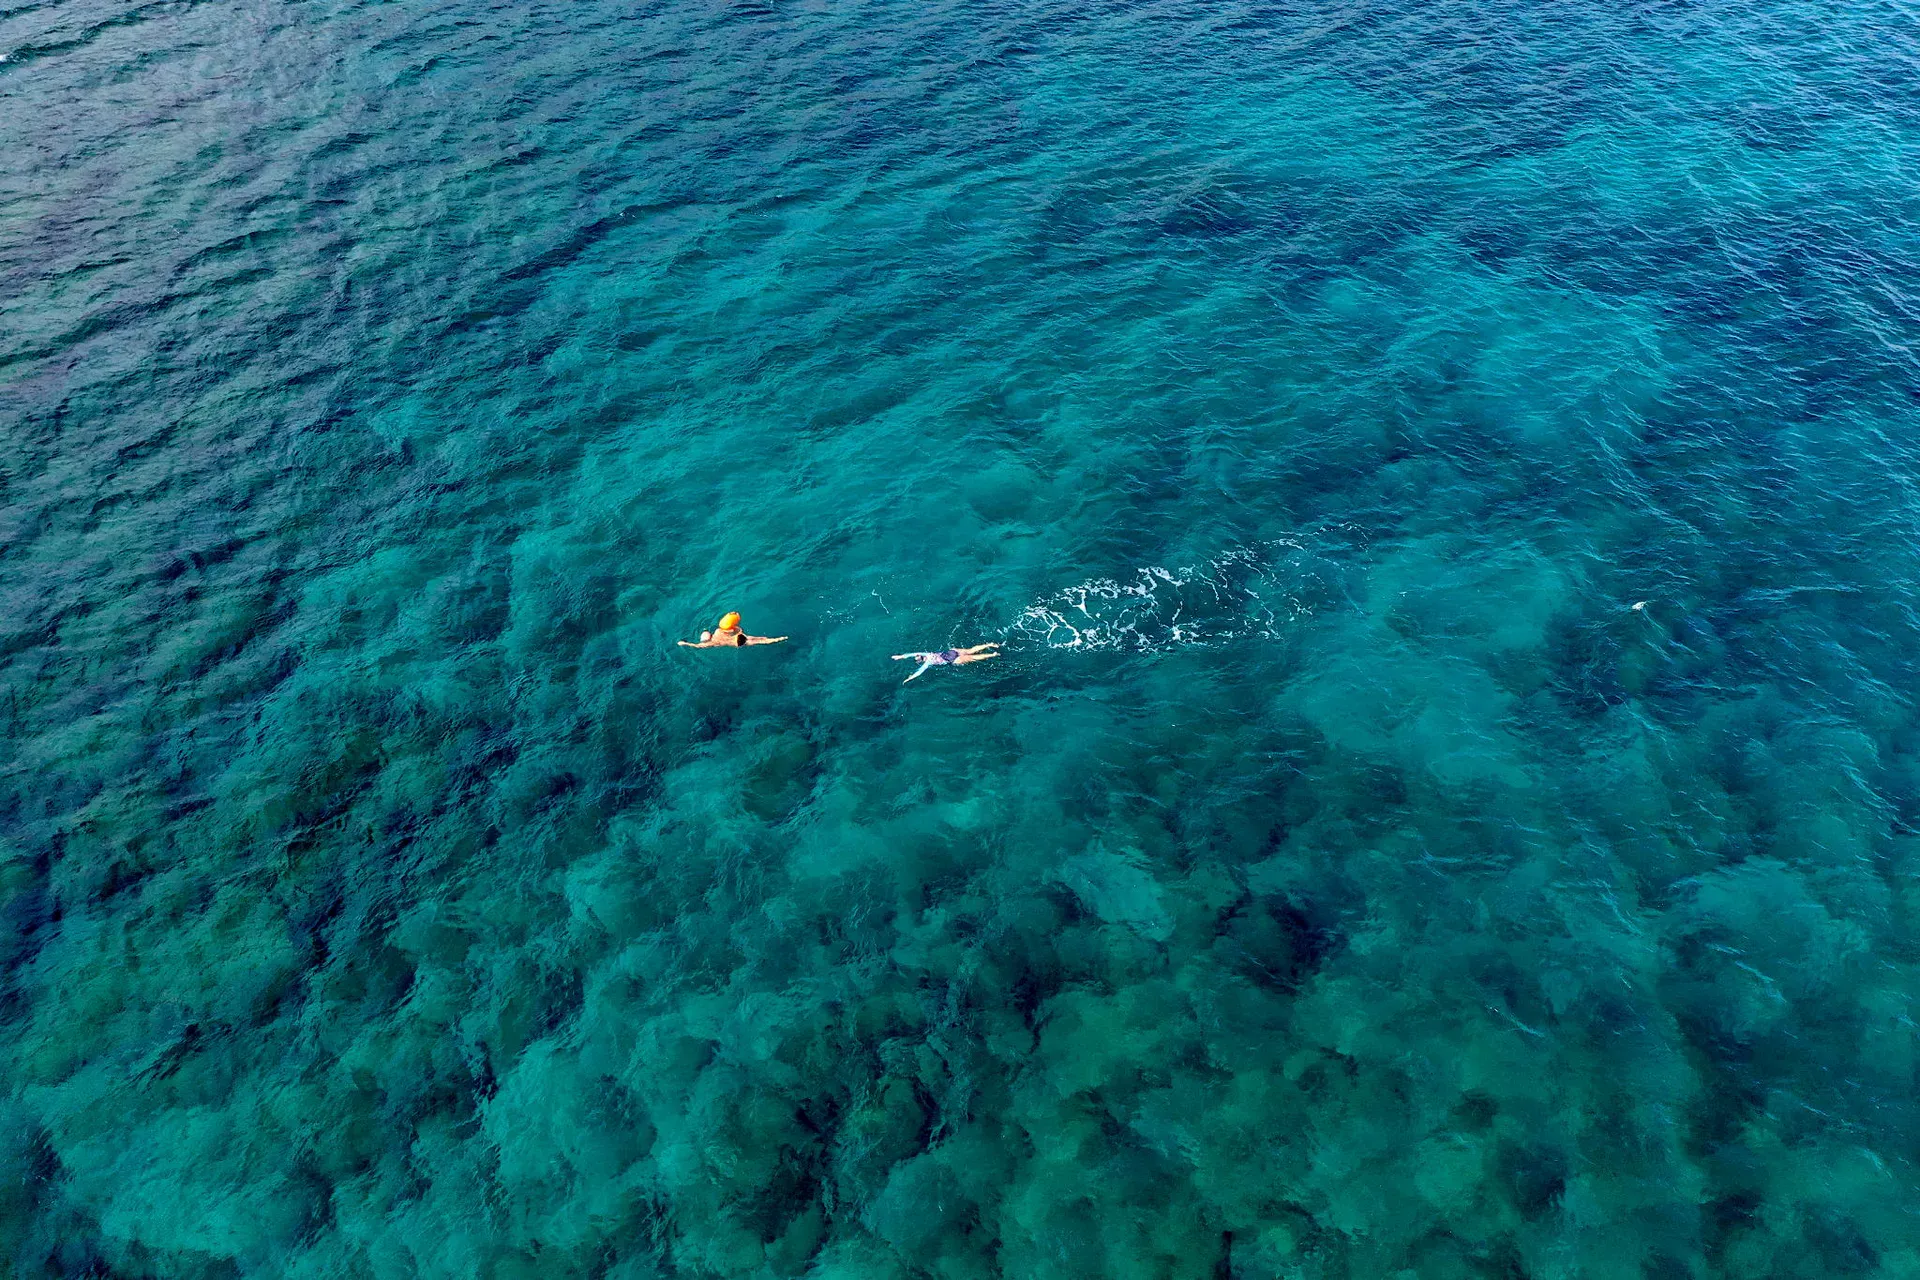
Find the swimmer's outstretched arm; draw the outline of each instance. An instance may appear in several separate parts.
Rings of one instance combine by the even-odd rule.
[[[788,640],[788,636],[774,637],[748,636],[747,645],[761,645],[779,643]]]
[[[936,664],[937,654],[921,652],[912,652],[892,655],[892,660],[918,660],[922,665],[912,674],[901,683],[908,683],[917,678],[932,666]]]

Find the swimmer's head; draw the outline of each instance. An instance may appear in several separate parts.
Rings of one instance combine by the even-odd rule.
[[[722,632],[734,630],[738,627],[742,616],[737,612],[728,612],[720,618],[717,627]]]

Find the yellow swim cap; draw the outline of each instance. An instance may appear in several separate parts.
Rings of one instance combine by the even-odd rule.
[[[741,615],[737,612],[728,612],[718,621],[718,628],[723,631],[732,630],[739,626]]]

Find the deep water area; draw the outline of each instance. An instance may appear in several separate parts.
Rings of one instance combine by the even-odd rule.
[[[1678,1280],[1920,1276],[1920,16],[1907,4],[1700,0],[977,0],[0,0],[0,1272],[10,1277],[728,1280]],[[993,640],[1005,656],[916,678],[890,654]],[[775,647],[682,649],[729,608]]]

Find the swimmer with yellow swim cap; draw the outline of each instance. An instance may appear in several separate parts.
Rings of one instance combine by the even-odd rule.
[[[787,636],[775,637],[752,636],[745,633],[740,626],[741,615],[737,612],[728,612],[720,618],[715,630],[702,633],[698,643],[681,640],[676,643],[683,647],[703,648],[716,647],[740,647],[778,643],[787,640]]]

